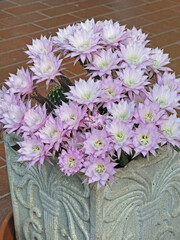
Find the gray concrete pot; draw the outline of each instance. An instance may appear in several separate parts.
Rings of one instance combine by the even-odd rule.
[[[16,234],[17,240],[105,240],[180,240],[180,153],[173,150],[167,151],[166,148],[159,152],[156,158],[152,157],[148,160],[140,158],[129,163],[125,168],[120,170],[116,175],[116,182],[111,182],[109,186],[102,187],[98,190],[94,187],[82,183],[83,175],[78,174],[72,177],[67,177],[60,171],[58,166],[45,163],[39,174],[36,167],[32,167],[27,171],[26,166],[16,162],[18,158],[16,151],[11,147],[18,141],[15,137],[5,134],[4,137],[7,163],[15,223]]]

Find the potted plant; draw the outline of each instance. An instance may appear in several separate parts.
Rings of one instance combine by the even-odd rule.
[[[179,225],[180,219],[180,155],[178,151],[180,146],[180,122],[176,112],[179,107],[179,99],[180,79],[177,79],[171,69],[165,66],[169,63],[168,54],[157,48],[153,49],[148,47],[147,35],[135,28],[128,29],[116,22],[109,20],[96,22],[92,19],[59,30],[56,37],[34,39],[26,52],[30,60],[29,70],[18,69],[16,75],[11,74],[6,84],[9,88],[3,87],[0,93],[0,121],[3,128],[8,171],[15,222],[16,236],[18,240],[23,239],[101,240],[109,239],[118,240],[152,240],[179,239],[180,233]],[[72,83],[63,73],[62,62],[65,57],[70,57],[80,62],[87,71],[88,81],[81,79]],[[49,92],[48,97],[41,96],[38,90],[37,84],[45,81],[48,88],[52,81],[57,86]],[[40,103],[35,105],[34,100]]]

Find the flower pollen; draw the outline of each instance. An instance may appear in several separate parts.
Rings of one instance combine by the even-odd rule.
[[[145,134],[141,135],[140,141],[145,145],[147,145],[148,144],[150,139],[149,140],[149,135],[148,134]]]
[[[109,89],[106,90],[106,93],[110,94],[113,98],[115,96],[115,92],[114,89],[109,88]]]
[[[101,174],[105,172],[106,170],[106,168],[104,164],[97,164],[95,170],[97,173]]]
[[[120,132],[117,132],[115,136],[116,140],[119,140],[117,141],[122,142],[124,140],[125,136],[123,131],[118,131]]]
[[[147,112],[149,113],[145,113],[144,118],[149,121],[152,121],[152,119],[154,115],[152,112]]]
[[[94,143],[94,147],[96,148],[101,147],[103,147],[103,143],[101,139],[97,139]]]
[[[68,164],[70,168],[74,168],[76,165],[76,158],[73,157],[69,157],[68,160]]]
[[[33,152],[38,151],[40,151],[40,147],[38,145],[34,145],[33,148]]]

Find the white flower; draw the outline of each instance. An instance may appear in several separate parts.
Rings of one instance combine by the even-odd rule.
[[[88,19],[84,22],[79,23],[78,25],[78,29],[82,29],[88,32],[94,31],[92,32],[94,32],[96,25],[94,19],[93,18],[90,20]]]
[[[110,49],[106,50],[102,49],[104,50],[99,50],[98,52],[93,55],[93,60],[90,65],[88,63],[86,68],[90,70],[93,70],[92,76],[98,76],[96,75],[102,76],[106,74],[111,74],[111,70],[118,68],[117,64],[121,61],[120,60],[118,57],[116,52],[112,52],[112,50]]]
[[[124,39],[125,37],[125,26],[119,26],[121,25],[117,22],[113,23],[113,21],[112,20],[106,21],[108,20],[105,20],[102,25],[102,37],[105,42],[109,44],[111,44],[118,43],[119,41]]]
[[[56,45],[60,48],[58,49],[65,49],[69,43],[69,37],[73,34],[75,29],[74,26],[70,26],[70,25],[65,28],[63,29],[58,29],[57,36],[53,37],[53,40],[55,44],[58,44]]]
[[[163,70],[162,67],[168,64],[169,63],[170,63],[168,56],[168,54],[164,54],[163,51],[163,50],[156,48],[154,49],[152,49],[151,52],[152,65],[150,66],[155,70]]]
[[[178,118],[177,118],[176,114],[172,115],[167,119],[162,121],[161,128],[164,138],[164,142],[162,143],[168,142],[174,146],[176,146],[174,145],[180,146],[180,119]]]
[[[81,104],[83,104],[90,105],[92,108],[92,103],[97,102],[99,102],[100,90],[100,83],[99,81],[95,82],[94,81],[92,78],[89,78],[88,81],[81,79],[79,81],[75,81],[75,86],[71,86],[70,88],[70,92],[65,94],[69,97],[68,98]]]
[[[10,74],[10,76],[6,83],[10,88],[13,93],[19,93],[23,95],[31,93],[34,87],[33,84],[33,82],[32,75],[29,73],[28,68],[25,72],[24,68],[20,68],[22,69],[17,69],[17,74]]]
[[[57,58],[53,53],[49,53],[48,55],[44,55],[39,58],[35,59],[34,60],[34,65],[31,67],[30,67],[32,71],[33,71],[35,75],[33,78],[38,80],[37,83],[47,80],[46,84],[48,85],[51,79],[56,81],[56,76],[61,75],[60,71],[63,69],[60,69],[61,65],[62,59],[59,59],[59,55]]]
[[[132,117],[134,109],[134,103],[132,102],[128,103],[128,102],[122,99],[118,104],[113,103],[109,109],[108,109],[110,113],[114,118],[118,118],[118,119],[123,121],[126,120],[130,120],[131,116]]]
[[[140,43],[143,44],[145,46],[149,41],[150,40],[146,40],[146,39],[148,35],[149,34],[142,33],[142,29],[137,29],[134,27],[131,29],[127,29],[127,37],[124,42],[126,43],[126,45],[133,42],[137,42],[139,45]]]
[[[159,104],[160,108],[165,109],[171,112],[174,112],[173,108],[178,108],[179,105],[178,102],[180,100],[180,96],[179,98],[177,91],[172,90],[167,86],[160,86],[157,84],[155,84],[151,92],[150,98],[155,101]]]
[[[51,36],[48,40],[46,36],[42,36],[42,34],[40,39],[33,39],[32,41],[32,45],[27,45],[28,49],[29,50],[24,52],[29,55],[30,58],[34,58],[39,57],[42,55],[47,54],[53,51],[53,45],[51,40]]]
[[[144,71],[143,71],[140,69],[131,68],[127,68],[123,70],[124,71],[120,73],[120,78],[122,79],[123,83],[126,87],[134,89],[137,88],[144,88],[144,85],[148,84],[147,78],[148,77],[144,75]]]
[[[149,63],[150,55],[150,48],[143,47],[145,46],[136,42],[131,42],[133,43],[129,43],[127,46],[121,45],[121,52],[120,54],[123,60],[129,64],[129,65],[136,66],[147,67],[145,66]]]

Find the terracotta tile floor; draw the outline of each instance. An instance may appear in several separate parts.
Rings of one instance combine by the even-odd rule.
[[[148,33],[151,40],[151,46],[155,47],[158,46],[163,48],[169,53],[172,60],[170,65],[175,71],[178,77],[180,74],[180,0],[90,0],[17,0],[0,0],[0,77],[0,86],[3,82],[8,77],[8,73],[15,73],[18,67],[26,65],[26,58],[23,52],[26,48],[26,44],[30,44],[32,38],[36,38],[43,34],[50,35],[55,33],[59,27],[63,27],[69,24],[94,17],[95,20],[112,19],[118,21],[122,24],[126,24],[129,28],[133,26],[142,27],[144,31]],[[0,142],[0,224],[4,217],[11,208],[11,204],[5,158],[3,140],[1,137]],[[73,64],[67,60],[65,66],[66,68],[65,73],[72,79],[84,75],[83,71],[80,65],[76,65],[72,72]],[[44,87],[40,91],[44,93]]]

